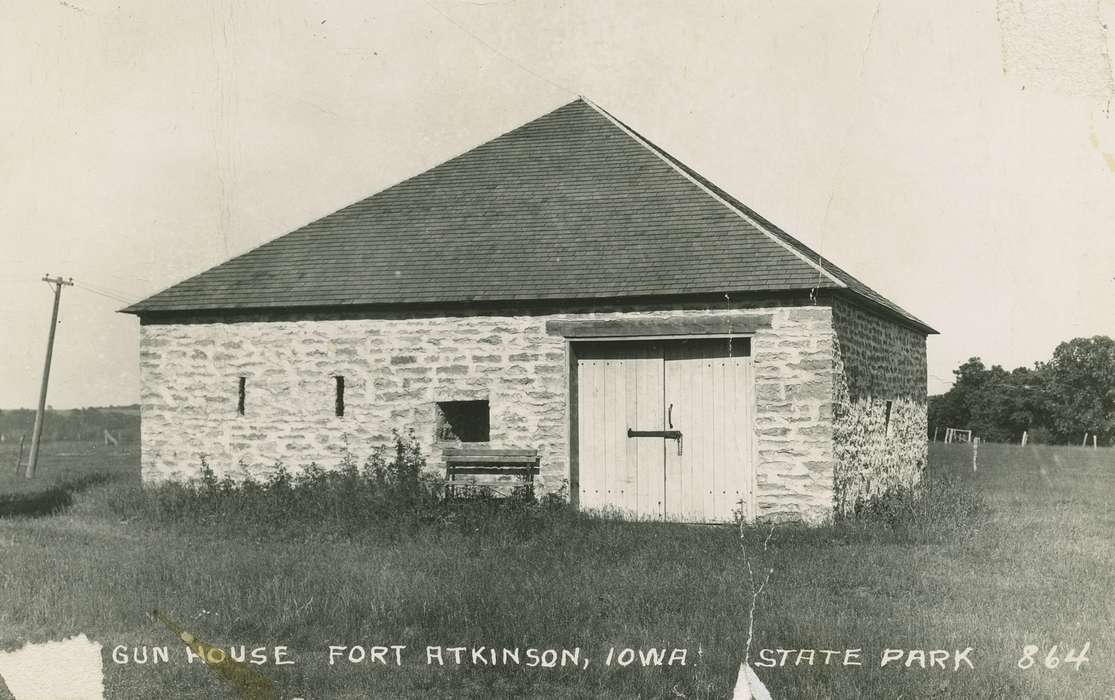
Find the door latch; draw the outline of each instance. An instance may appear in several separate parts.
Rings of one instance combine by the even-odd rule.
[[[679,430],[665,430],[653,431],[635,430],[628,428],[627,433],[628,438],[650,437],[654,437],[677,440],[678,455],[683,455],[683,433]]]

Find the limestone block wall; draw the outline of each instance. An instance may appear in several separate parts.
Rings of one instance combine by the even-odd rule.
[[[756,514],[816,520],[831,516],[833,500],[833,310],[795,300],[768,299],[703,306],[613,307],[567,313],[419,315],[367,318],[265,318],[227,322],[145,323],[141,326],[142,464],[145,481],[196,477],[202,453],[218,475],[264,474],[278,461],[295,471],[313,462],[328,468],[338,465],[346,449],[360,462],[378,446],[390,444],[392,429],[414,429],[433,468],[440,462],[442,446],[435,441],[436,401],[488,399],[490,406],[490,446],[535,448],[541,452],[541,488],[555,490],[569,477],[569,364],[566,339],[546,333],[547,320],[666,317],[748,311],[772,316],[770,327],[758,330],[751,341],[755,380]],[[345,415],[337,418],[334,409],[336,375],[345,377]],[[237,415],[238,378],[245,377],[245,413]]]
[[[781,308],[775,315],[770,329],[761,330],[751,339],[756,401],[755,422],[757,455],[756,474],[756,513],[759,518],[796,519],[817,522],[830,518],[833,510],[833,468],[832,423],[833,409],[832,312],[828,306]]]
[[[858,501],[897,487],[915,485],[920,479],[928,459],[926,333],[901,325],[838,298],[832,307],[834,334],[833,351],[835,375],[833,402],[833,442],[835,454],[835,505],[838,512],[850,512]]]
[[[378,446],[392,443],[392,430],[414,430],[431,465],[441,458],[435,439],[436,401],[487,399],[490,404],[490,445],[497,447],[533,447],[543,452],[543,478],[559,482],[565,471],[565,420],[566,368],[564,340],[548,336],[535,318],[473,316],[446,318],[267,321],[141,326],[141,347],[143,472],[145,480],[178,479],[196,476],[201,452],[217,472],[239,478],[250,472],[262,473],[279,461],[295,471],[313,462],[325,467],[338,466],[346,450],[360,463]],[[334,415],[336,375],[345,376],[345,416]],[[237,414],[238,380],[246,377],[245,415]]]

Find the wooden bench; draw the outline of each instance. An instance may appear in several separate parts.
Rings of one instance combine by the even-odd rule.
[[[487,489],[494,493],[501,489],[510,489],[506,495],[513,493],[515,488],[532,487],[534,476],[539,472],[539,453],[532,449],[505,449],[461,447],[444,449],[443,453],[446,469],[446,495],[459,495],[473,490]],[[478,481],[477,476],[490,478]],[[507,481],[502,477],[517,477]]]

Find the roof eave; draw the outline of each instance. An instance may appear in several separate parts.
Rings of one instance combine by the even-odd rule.
[[[385,310],[413,309],[417,310],[460,309],[472,306],[581,304],[592,303],[648,303],[658,300],[697,300],[702,298],[719,299],[726,295],[734,296],[738,299],[767,295],[806,294],[812,290],[801,288],[762,290],[730,290],[682,294],[660,294],[656,295],[541,298],[492,299],[418,302],[384,302],[329,304],[279,304],[271,305],[187,307],[183,308],[152,308],[141,301],[116,312],[134,315],[142,320],[146,317],[188,316],[194,314],[234,315],[258,313],[299,312],[312,313],[330,310],[351,312]],[[865,307],[878,314],[929,335],[939,335],[939,331],[911,315],[898,313],[894,310],[848,288],[825,287],[827,292],[838,294],[851,302]]]
[[[350,302],[345,303],[257,304],[238,306],[205,305],[171,308],[156,308],[141,302],[118,311],[142,318],[184,316],[199,314],[228,316],[262,313],[305,313],[336,312],[352,313],[408,310],[437,311],[457,311],[472,308],[490,308],[506,306],[543,307],[566,305],[617,304],[621,305],[674,303],[680,301],[718,303],[794,295],[806,298],[812,290],[804,287],[740,290],[727,289],[696,292],[622,295],[533,297],[468,299],[420,301]],[[838,291],[832,286],[822,286],[827,291]]]
[[[939,331],[917,318],[907,313],[900,313],[891,308],[877,302],[872,299],[849,288],[834,291],[853,303],[866,307],[875,313],[913,329],[917,330],[927,335],[940,335]]]

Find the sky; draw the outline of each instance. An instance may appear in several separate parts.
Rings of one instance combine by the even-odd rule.
[[[138,320],[115,310],[476,146],[583,94],[771,220],[940,331],[928,340],[929,390],[945,391],[955,367],[972,355],[1009,368],[1047,359],[1058,343],[1076,336],[1115,335],[1115,121],[1111,116],[1114,1],[988,0],[983,3],[732,1],[702,3],[514,0],[315,1],[248,4],[227,0],[189,2],[7,0],[0,13],[0,245],[0,409],[36,405],[52,302],[44,273],[75,278],[62,297],[48,404],[61,408],[138,402]]]

